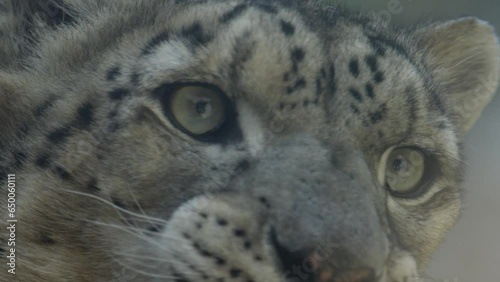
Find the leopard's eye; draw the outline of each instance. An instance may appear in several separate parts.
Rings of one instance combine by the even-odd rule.
[[[386,177],[385,177],[387,185],[393,195],[398,196],[407,197],[417,192],[422,187],[426,169],[426,155],[420,150],[412,148],[400,148],[392,151],[389,155],[386,164]]]
[[[218,92],[213,89],[196,86],[186,86],[176,90],[170,98],[170,112],[177,123],[186,131],[194,135],[203,135],[218,129],[224,122],[226,118],[226,102],[223,96]]]
[[[230,98],[219,88],[211,84],[196,82],[179,82],[171,84],[164,84],[153,91],[153,97],[159,100],[163,113],[169,120],[172,125],[192,138],[205,143],[219,143],[224,144],[242,141],[242,133],[239,127],[238,116],[236,108]]]

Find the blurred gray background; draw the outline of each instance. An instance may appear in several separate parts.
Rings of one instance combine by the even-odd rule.
[[[478,123],[468,135],[465,144],[465,153],[467,166],[465,206],[463,215],[457,226],[452,230],[444,243],[435,255],[428,272],[429,279],[424,282],[500,282],[500,93],[486,110]],[[475,16],[492,23],[500,36],[500,0],[494,0],[398,0],[339,0],[335,1],[367,11],[381,12],[395,23],[414,23],[421,20],[449,18],[464,16]]]

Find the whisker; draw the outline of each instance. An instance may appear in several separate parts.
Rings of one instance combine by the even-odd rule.
[[[154,258],[149,256],[133,254],[129,253],[119,252],[113,252],[120,257],[138,259],[138,261],[145,261],[143,260],[163,263],[167,263],[176,265],[181,266],[185,266],[185,264],[180,261],[170,260],[158,258]],[[149,264],[145,264],[145,266],[149,266]]]
[[[139,233],[134,229],[128,228],[123,226],[95,221],[88,220],[84,220],[91,223],[102,226],[114,228],[125,232],[152,245],[161,249],[165,249],[165,246],[161,244],[156,240],[152,239],[148,237],[143,234]],[[180,240],[180,238],[170,237],[172,238],[164,237],[170,240]]]
[[[147,216],[147,215],[140,204],[135,195],[135,194],[129,186],[128,189],[137,206],[139,210],[142,214],[144,216],[147,218],[147,222],[157,228],[158,227],[157,224],[152,222],[151,219],[152,217]]]
[[[75,191],[64,189],[61,191],[74,194],[88,197],[106,204],[110,206],[115,208],[115,209],[127,214],[132,215],[132,216],[146,219],[155,221],[164,224],[169,223],[165,220],[152,217],[150,217],[136,213],[129,211],[118,206],[109,201],[91,194]]]
[[[169,275],[154,274],[148,273],[144,271],[137,269],[133,268],[133,267],[126,264],[112,257],[113,261],[118,264],[124,268],[128,269],[144,276],[156,278],[165,279],[174,279],[177,277]]]

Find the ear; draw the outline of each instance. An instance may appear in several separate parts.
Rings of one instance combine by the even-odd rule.
[[[435,80],[438,84],[449,114],[457,126],[459,135],[463,136],[475,123],[483,110],[492,99],[497,89],[500,72],[500,50],[498,40],[492,27],[488,24],[475,18],[463,18],[457,20],[433,25],[419,29],[415,33],[421,48],[426,49],[426,59]]]

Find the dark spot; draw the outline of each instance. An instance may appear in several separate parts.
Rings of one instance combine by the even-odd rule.
[[[295,31],[295,27],[289,22],[282,20],[281,21],[281,29],[284,34],[288,37],[290,37],[294,35]]]
[[[230,72],[229,75],[231,81],[236,81],[240,79],[240,74],[243,69],[245,64],[250,60],[251,60],[255,53],[257,43],[247,33],[244,35],[239,37],[233,45],[232,56],[233,60],[230,62],[229,67]]]
[[[94,106],[89,102],[84,104],[78,108],[78,115],[77,126],[79,129],[86,130],[88,129],[93,121],[94,117]]]
[[[370,43],[378,55],[384,56],[385,52],[384,50],[381,51],[382,46],[385,46],[390,48],[405,58],[411,61],[406,47],[402,45],[393,38],[388,38],[381,34],[376,34],[378,35],[370,36],[372,35],[367,35],[369,39]]]
[[[379,71],[380,72],[378,72],[374,75],[374,79],[375,83],[379,84],[379,83],[383,82],[385,78],[383,73]]]
[[[178,282],[192,282],[189,280],[184,276],[176,271],[172,268],[171,267],[171,271],[174,279],[173,281]]]
[[[385,103],[381,105],[377,111],[369,113],[370,120],[372,124],[376,124],[382,121],[385,117],[385,116],[387,109],[386,105]]]
[[[440,95],[433,90],[431,90],[431,96],[430,94],[431,100],[432,102],[430,103],[431,108],[438,110],[443,116],[446,112],[443,102]]]
[[[233,229],[233,234],[237,237],[242,237],[246,236],[246,232],[244,230],[240,229],[235,229],[234,231]]]
[[[365,61],[371,72],[373,73],[377,72],[378,68],[377,58],[375,56],[371,55],[370,55],[365,58]]]
[[[71,180],[73,178],[71,174],[65,169],[63,167],[57,166],[56,166],[54,170],[55,173],[64,180]]]
[[[226,264],[226,260],[222,258],[218,257],[215,257],[215,260],[216,264],[220,265],[224,265]]]
[[[277,14],[278,12],[277,8],[275,6],[266,4],[258,3],[260,4],[254,4],[255,7],[264,12],[271,14]]]
[[[118,66],[116,66],[109,69],[106,74],[106,80],[111,81],[115,81],[121,74],[121,68]]]
[[[120,100],[127,96],[129,94],[129,90],[123,88],[120,88],[113,90],[108,93],[109,97],[113,100]]]
[[[47,137],[49,140],[50,141],[55,144],[59,144],[63,142],[72,134],[71,130],[71,126],[68,125],[68,126],[63,127],[56,130],[50,133]]]
[[[359,63],[357,59],[353,58],[350,62],[349,65],[349,69],[352,75],[356,78],[359,76],[360,72],[359,67]]]
[[[268,208],[272,207],[271,206],[269,202],[266,197],[259,197],[259,202]]]
[[[360,112],[359,108],[356,106],[352,104],[349,106],[351,107],[351,111],[355,114],[359,114]]]
[[[168,41],[170,36],[169,35],[167,31],[164,31],[155,36],[151,39],[150,40],[143,49],[142,51],[142,55],[145,56],[151,54],[153,51],[155,49],[161,44],[164,42]]]
[[[204,33],[201,25],[199,22],[195,22],[195,23],[188,27],[183,29],[182,32],[182,36],[186,38],[193,44],[198,46],[203,45],[204,45],[212,40],[212,37]]]
[[[368,36],[369,42],[372,48],[378,56],[385,56],[386,51],[382,44],[377,38],[372,36]]]
[[[252,242],[250,241],[245,241],[243,245],[245,249],[249,250],[252,246]]]
[[[57,242],[55,240],[48,235],[44,233],[40,235],[40,240],[42,244],[49,245],[53,245]]]
[[[113,119],[116,118],[116,117],[118,114],[117,110],[113,110],[108,113],[108,117],[109,119]]]
[[[102,190],[98,187],[97,179],[93,178],[87,184],[87,189],[92,193],[98,193]]]
[[[255,262],[256,261],[262,261],[263,260],[261,256],[257,255],[254,257]]]
[[[233,269],[230,270],[230,274],[232,278],[236,278],[239,277],[242,272],[241,270],[233,268]]]
[[[123,209],[127,209],[127,206],[122,202],[123,201],[115,197],[111,197],[111,200],[114,205],[119,208]]]
[[[40,167],[45,169],[49,167],[51,163],[49,154],[43,154],[35,160],[35,164]]]
[[[201,213],[199,214],[202,218],[207,219],[208,218],[208,214],[204,213]]]
[[[213,255],[209,252],[200,248],[199,251],[200,255],[204,257],[212,257]]]
[[[322,79],[318,77],[316,80],[316,94],[317,96],[321,96],[321,95],[323,91]]]
[[[198,229],[202,229],[203,225],[200,223],[196,223],[196,228]]]
[[[310,104],[310,101],[307,99],[306,98],[303,102],[303,106],[306,107]]]
[[[247,10],[248,6],[247,4],[239,4],[232,10],[224,14],[219,20],[222,23],[226,24],[242,15],[246,10]]]
[[[369,98],[373,99],[375,95],[374,93],[374,89],[372,84],[371,83],[367,83],[365,87],[366,93],[366,94]]]
[[[235,167],[234,171],[238,173],[240,173],[249,169],[250,167],[250,162],[247,160],[243,160],[238,163],[239,164]]]
[[[288,82],[290,79],[290,73],[288,72],[284,74],[283,77],[283,81]]]
[[[325,68],[321,68],[320,73],[321,77],[324,79],[328,78],[327,77],[327,74]]]
[[[53,98],[46,101],[42,104],[35,108],[34,112],[34,116],[37,117],[39,117],[43,115],[49,108],[53,106],[53,105],[56,100],[57,99]]]
[[[298,64],[304,60],[305,54],[302,48],[296,48],[291,51],[292,68],[292,72],[297,73],[299,69]]]
[[[306,82],[304,78],[301,78],[297,80],[293,86],[287,87],[287,94],[292,94],[292,93],[301,89],[305,88],[307,83]]]
[[[42,17],[46,20],[47,25],[51,27],[56,27],[64,25],[69,25],[75,23],[76,19],[73,17],[74,11],[70,11],[70,7],[65,4],[63,0],[57,0],[55,1],[47,1],[43,3],[38,4]]]
[[[332,63],[329,68],[329,77],[328,84],[329,92],[330,96],[333,96],[336,92],[337,91],[336,78],[335,67]]]
[[[360,92],[352,88],[349,91],[351,95],[356,101],[361,102],[363,101],[363,98]]]
[[[291,57],[292,61],[296,62],[300,62],[303,61],[304,57],[305,57],[305,53],[303,49],[299,48],[294,48],[291,53]]]
[[[221,226],[226,226],[228,224],[227,220],[220,218],[217,219],[217,224]]]

